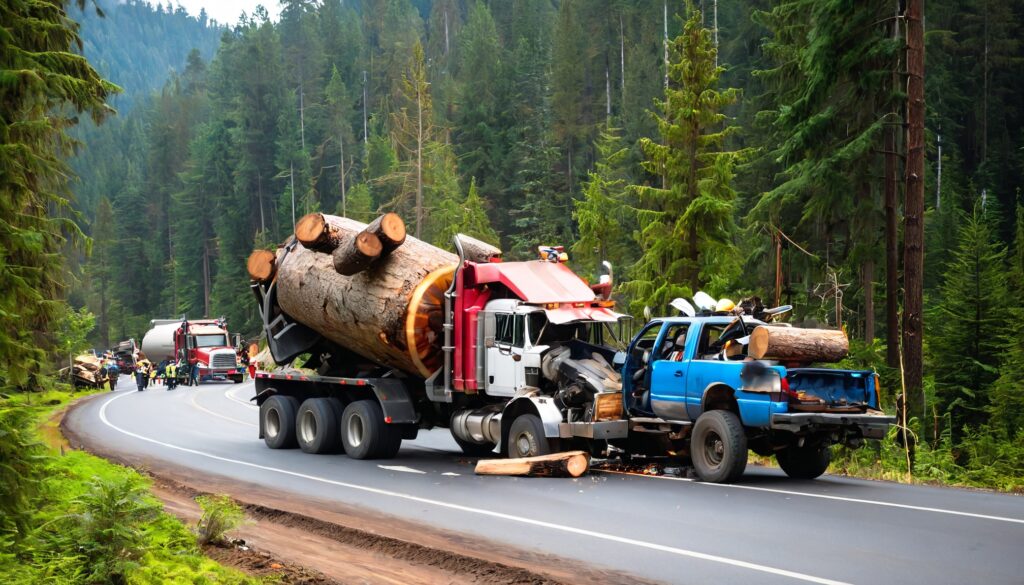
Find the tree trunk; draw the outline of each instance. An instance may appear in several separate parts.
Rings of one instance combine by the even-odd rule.
[[[343,241],[332,251],[333,264],[335,271],[344,276],[351,276],[369,268],[371,264],[381,256],[383,249],[381,241],[373,234],[367,231],[364,231],[343,236]]]
[[[464,235],[460,235],[459,239],[462,246],[465,259],[475,262],[482,263],[489,262],[493,259],[502,259],[502,251],[498,248],[480,240]]]
[[[443,293],[450,284],[457,256],[409,236],[404,244],[363,271],[351,276],[342,275],[335,270],[332,255],[316,252],[298,244],[283,261],[277,261],[277,301],[283,311],[341,346],[377,363],[419,376],[429,376],[441,363]],[[324,220],[335,230],[349,238],[366,231],[367,225],[351,219],[325,215]]]
[[[272,280],[276,271],[276,254],[268,250],[255,250],[250,255],[247,262],[247,270],[249,275],[252,280],[262,283],[268,282]]]
[[[862,265],[862,279],[864,294],[864,312],[865,316],[864,325],[864,340],[870,344],[874,340],[875,334],[875,313],[874,292],[875,262],[872,258],[864,261]]]
[[[300,218],[295,227],[295,236],[302,245],[313,250],[326,253],[330,253],[342,243],[345,234],[339,231],[326,221],[324,215],[315,211]]]
[[[751,333],[748,348],[748,355],[755,359],[766,359],[802,362],[837,362],[845,358],[849,350],[849,344],[846,334],[841,330],[807,329],[773,326],[759,326]]]
[[[481,475],[498,475],[548,477],[579,477],[588,471],[589,465],[589,457],[582,451],[573,451],[533,457],[512,459],[486,459],[478,461],[474,473]]]
[[[405,223],[397,213],[389,212],[377,218],[368,225],[366,231],[375,235],[380,241],[383,247],[382,254],[386,255],[398,247],[402,245],[405,240],[407,233]]]
[[[898,368],[900,363],[900,343],[899,298],[900,293],[899,260],[898,196],[897,177],[897,166],[898,162],[896,138],[896,128],[899,117],[898,110],[894,105],[890,119],[884,129],[884,192],[886,269],[886,363],[891,368]],[[892,83],[892,92],[896,92],[900,86],[899,59],[893,64]],[[898,41],[901,12],[899,4],[901,0],[897,0],[896,13],[893,22],[893,39]]]
[[[907,62],[908,68],[907,101],[908,123],[904,239],[904,283],[903,356],[904,379],[907,395],[907,418],[924,416],[923,390],[923,282],[924,256],[924,129],[925,107],[924,82],[924,0],[907,0]]]

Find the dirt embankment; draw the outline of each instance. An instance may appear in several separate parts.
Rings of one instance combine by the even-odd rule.
[[[108,459],[140,470],[154,478],[154,492],[165,504],[165,510],[192,524],[201,514],[194,497],[210,493],[231,495],[245,510],[249,523],[231,533],[231,537],[245,541],[244,551],[241,547],[207,547],[207,554],[226,565],[232,565],[255,575],[280,574],[285,583],[329,584],[342,583],[413,585],[418,584],[490,584],[647,583],[627,574],[595,569],[585,564],[542,553],[510,549],[507,545],[445,531],[356,507],[278,492],[256,484],[236,482],[221,476],[206,476],[156,460],[148,460],[98,445],[85,444],[63,421],[59,426],[72,447],[81,448]]]

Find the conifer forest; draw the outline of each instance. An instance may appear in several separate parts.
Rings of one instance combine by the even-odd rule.
[[[0,373],[4,387],[27,388],[51,369],[78,317],[92,316],[82,345],[101,348],[144,333],[153,318],[225,316],[233,329],[255,340],[261,332],[244,260],[256,248],[274,248],[292,233],[295,219],[316,210],[368,222],[384,211],[398,212],[416,237],[446,249],[459,231],[501,247],[508,259],[534,258],[538,245],[565,245],[573,271],[596,278],[605,259],[614,267],[617,306],[643,324],[645,306],[655,315],[675,314],[669,301],[702,290],[717,298],[762,297],[766,305],[793,304],[792,324],[846,330],[851,354],[840,366],[874,369],[881,375],[884,410],[905,415],[907,426],[873,447],[836,453],[832,470],[872,477],[918,479],[1015,490],[1024,489],[1024,309],[1017,294],[1024,284],[1024,0],[928,0],[923,16],[904,0],[282,0],[279,20],[258,9],[228,24],[165,5],[102,0],[64,3],[81,40],[65,39],[69,63],[39,62],[53,74],[30,79],[6,75],[25,66],[1,37],[0,246],[2,250]],[[3,29],[38,26],[0,7]]]

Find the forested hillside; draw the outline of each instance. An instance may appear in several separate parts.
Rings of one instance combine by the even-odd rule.
[[[959,441],[965,424],[1008,441],[1024,421],[1024,401],[1013,373],[1024,361],[1024,326],[1010,294],[1024,281],[1024,214],[1019,210],[1024,179],[1024,0],[930,0],[927,7],[925,176],[907,172],[907,20],[897,0],[850,2],[835,0],[705,0],[691,6],[695,24],[684,30],[688,5],[664,0],[322,0],[284,0],[280,23],[258,11],[226,32],[213,59],[194,51],[147,103],[104,129],[110,135],[89,145],[77,191],[94,245],[76,297],[98,315],[97,343],[142,333],[148,319],[173,315],[226,315],[235,330],[257,331],[243,260],[253,248],[276,245],[292,232],[293,219],[316,209],[367,220],[381,210],[399,211],[417,236],[443,246],[455,230],[498,241],[511,257],[529,257],[537,244],[565,244],[579,272],[593,272],[602,258],[617,266],[621,307],[665,313],[669,299],[701,289],[736,299],[749,294],[796,305],[795,320],[845,328],[856,339],[857,363],[879,366],[896,385],[901,327],[904,185],[923,178],[926,196],[924,287],[927,403],[913,409],[927,416],[930,442]],[[117,38],[106,38],[102,55],[124,55]],[[165,10],[157,20],[182,18]]]

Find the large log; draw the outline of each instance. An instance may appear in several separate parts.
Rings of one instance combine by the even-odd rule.
[[[344,233],[336,230],[331,224],[327,222],[323,214],[315,212],[301,217],[295,227],[295,235],[297,240],[307,248],[323,252],[329,253],[339,246],[344,238]]]
[[[277,301],[284,312],[343,347],[377,363],[419,376],[428,376],[440,366],[444,293],[450,284],[458,258],[454,255],[410,236],[404,244],[363,271],[350,276],[339,274],[334,268],[332,255],[318,252],[299,244],[282,260],[279,253],[277,265]],[[333,230],[351,237],[366,230],[367,225],[351,219],[328,215],[323,217]]]
[[[466,259],[474,262],[483,263],[489,262],[493,260],[500,260],[502,257],[502,251],[498,248],[490,244],[474,238],[460,234],[459,238]]]
[[[755,359],[767,359],[798,362],[836,362],[845,358],[849,350],[849,344],[846,334],[841,330],[807,329],[788,327],[758,326],[751,334],[747,354]]]
[[[496,475],[550,477],[579,477],[588,471],[589,465],[589,458],[584,451],[572,451],[534,457],[511,459],[486,459],[478,461],[474,473],[481,475]]]

